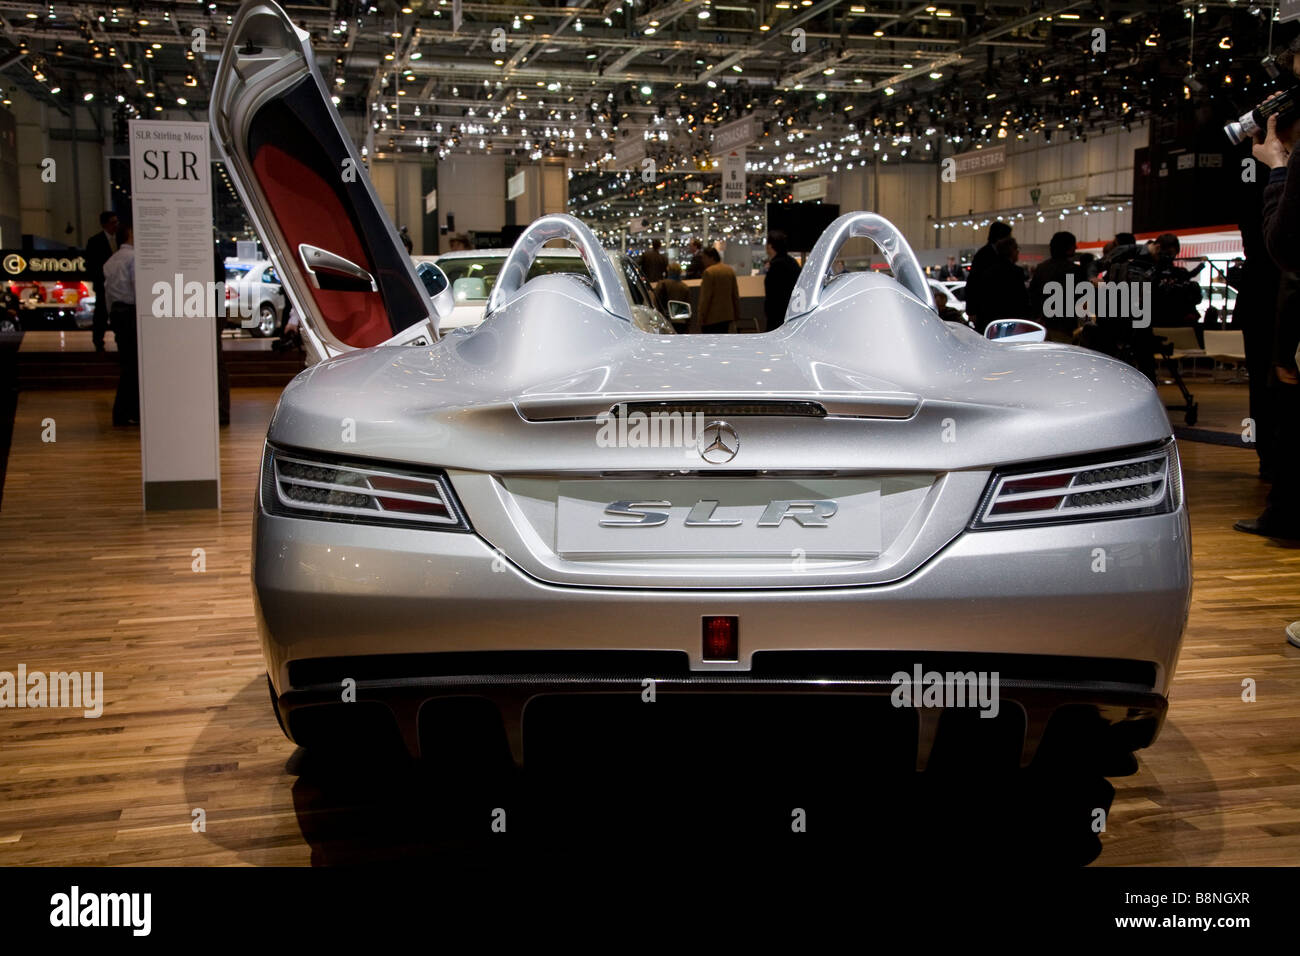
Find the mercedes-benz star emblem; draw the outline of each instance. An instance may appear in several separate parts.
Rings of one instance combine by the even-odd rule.
[[[713,464],[727,463],[736,457],[740,443],[735,429],[726,421],[714,421],[706,425],[697,442],[697,447],[702,458],[707,462]]]

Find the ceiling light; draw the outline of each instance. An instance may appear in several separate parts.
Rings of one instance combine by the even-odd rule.
[[[88,92],[83,95],[83,101],[87,102],[91,102],[94,98],[95,94],[92,92]]]
[[[177,97],[176,101],[178,105],[183,106],[188,105],[188,100],[184,97]]]
[[[937,71],[933,71],[929,74],[929,78],[936,81],[942,78],[943,74]]]

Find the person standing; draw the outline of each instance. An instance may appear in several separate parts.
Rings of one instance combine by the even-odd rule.
[[[640,259],[641,271],[648,282],[653,283],[660,281],[666,273],[668,264],[667,259],[661,251],[661,241],[657,238],[652,240],[652,248],[643,253]]]
[[[124,426],[139,423],[139,391],[133,231],[130,224],[120,226],[117,237],[117,250],[103,266],[105,292],[108,304],[108,316],[117,347],[120,369],[119,381],[112,414],[113,426]]]
[[[968,270],[965,290],[967,315],[981,333],[991,319],[983,311],[991,307],[989,299],[989,286],[1000,269],[1000,257],[996,248],[996,243],[1011,236],[1012,228],[1009,224],[996,220],[989,226],[987,243],[977,251]]]
[[[105,337],[108,326],[108,312],[104,284],[104,265],[117,250],[117,232],[119,225],[117,214],[111,211],[105,211],[100,214],[101,231],[88,239],[85,246],[86,266],[96,298],[93,314],[92,339],[96,352],[105,351]]]
[[[976,328],[982,335],[989,322],[1010,318],[1029,318],[1032,313],[1023,269],[1018,265],[1019,249],[1017,241],[1012,236],[1006,236],[996,242],[995,249],[998,258],[990,264],[982,288],[983,302]]]
[[[1273,377],[1277,391],[1277,441],[1275,474],[1263,513],[1258,518],[1239,521],[1233,526],[1238,530],[1287,539],[1300,539],[1300,356],[1300,283],[1295,278],[1300,270],[1300,150],[1293,149],[1300,135],[1300,122],[1294,121],[1279,129],[1277,114],[1268,117],[1266,135],[1261,139],[1257,136],[1252,151],[1256,160],[1271,169],[1263,197],[1262,230],[1265,249],[1284,277],[1276,323]],[[1300,648],[1300,619],[1285,626],[1285,635],[1289,643]]]
[[[707,265],[703,258],[701,251],[702,247],[701,240],[692,238],[689,243],[688,248],[691,255],[683,278],[688,279],[702,278],[705,269]]]
[[[1266,137],[1252,148],[1255,158],[1271,170],[1263,196],[1262,231],[1265,249],[1281,274],[1281,290],[1274,331],[1271,384],[1275,399],[1275,444],[1273,481],[1262,513],[1256,518],[1239,520],[1233,525],[1237,530],[1287,540],[1300,540],[1300,372],[1297,368],[1297,343],[1300,338],[1300,254],[1300,228],[1295,224],[1300,212],[1300,151],[1292,151],[1300,133],[1300,122],[1293,122],[1279,129],[1276,115],[1269,116]],[[1286,632],[1289,640],[1300,647],[1300,627],[1293,623]]]
[[[1036,319],[1044,325],[1048,333],[1048,340],[1069,344],[1078,323],[1072,294],[1067,298],[1067,277],[1073,275],[1076,284],[1081,285],[1087,279],[1076,263],[1077,240],[1073,232],[1063,231],[1053,235],[1049,243],[1049,258],[1038,264],[1033,273],[1029,288],[1030,306],[1036,314]],[[1046,303],[1054,294],[1064,313],[1058,316],[1047,316]]]
[[[765,331],[770,331],[783,324],[790,297],[802,268],[788,252],[788,240],[784,231],[774,230],[768,234],[766,246],[768,265],[764,281],[764,308],[766,320]]]
[[[700,290],[698,314],[693,314],[688,331],[696,334],[706,328],[723,333],[740,316],[738,284],[734,270],[721,262],[720,255],[715,248],[709,247],[702,251],[702,258],[705,265]]]

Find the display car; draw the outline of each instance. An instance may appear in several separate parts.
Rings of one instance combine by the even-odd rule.
[[[527,227],[504,261],[476,329],[440,337],[437,322],[455,306],[445,274],[424,287],[364,174],[348,180],[338,170],[360,160],[333,111],[304,33],[273,3],[248,3],[233,22],[212,95],[215,139],[324,361],[303,371],[282,393],[263,447],[251,573],[272,701],[287,735],[306,746],[328,746],[356,732],[390,732],[418,755],[462,726],[431,720],[442,702],[475,698],[500,718],[502,752],[524,759],[524,729],[556,699],[597,708],[613,695],[630,700],[768,700],[788,714],[830,699],[855,705],[865,739],[894,741],[916,769],[961,761],[1018,768],[1059,761],[1108,773],[1128,773],[1161,726],[1187,614],[1191,582],[1188,522],[1176,445],[1158,393],[1140,372],[1096,352],[1046,342],[1033,322],[990,327],[996,341],[938,318],[916,257],[899,230],[874,213],[846,213],[825,231],[805,262],[782,327],[759,335],[658,336],[639,328],[619,273],[586,225],[566,215],[545,216]],[[893,274],[830,273],[842,245],[859,236],[876,242]],[[532,273],[557,238],[573,244],[590,274]],[[991,684],[994,707],[974,710],[962,703]]]

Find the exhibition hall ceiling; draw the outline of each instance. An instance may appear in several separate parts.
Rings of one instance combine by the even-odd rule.
[[[868,163],[912,162],[1008,141],[1060,141],[1206,104],[1225,113],[1239,104],[1233,91],[1259,83],[1261,54],[1274,46],[1269,4],[1156,0],[1033,0],[1019,3],[802,0],[566,0],[560,2],[340,1],[285,5],[310,38],[339,107],[368,157],[413,153],[439,155],[491,153],[526,161],[561,161],[575,171],[574,212],[598,215],[613,184],[622,202],[650,208],[708,203],[715,199],[716,178],[690,178],[717,170],[711,133],[720,125],[750,116],[756,125],[745,159],[760,185],[753,201],[786,194],[786,177],[817,176]],[[212,75],[236,2],[50,4],[0,0],[0,100],[18,87],[77,116],[78,124],[124,143],[126,120],[147,114],[204,120]],[[646,195],[629,197],[628,182],[647,159],[656,167]]]

